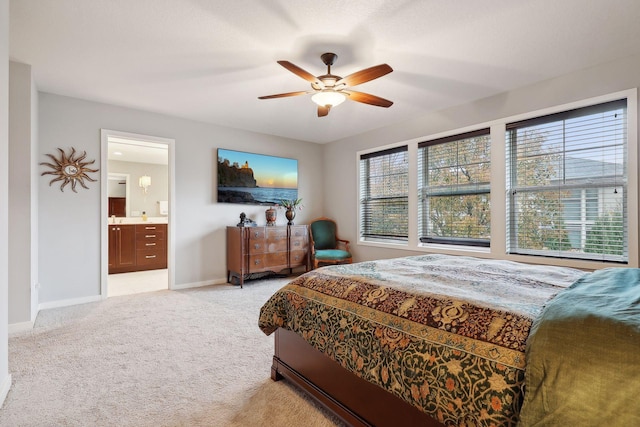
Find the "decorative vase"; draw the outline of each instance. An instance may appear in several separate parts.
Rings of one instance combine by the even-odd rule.
[[[275,208],[271,207],[266,210],[265,213],[267,224],[265,225],[270,226],[275,226],[276,222],[277,214],[277,212]]]
[[[285,213],[285,215],[288,221],[287,225],[294,225],[293,220],[294,219],[296,214],[294,209],[288,208]]]

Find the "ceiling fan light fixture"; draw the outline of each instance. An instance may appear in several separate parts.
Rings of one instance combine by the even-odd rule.
[[[311,98],[313,102],[320,106],[329,106],[334,107],[340,104],[345,101],[346,95],[340,92],[338,92],[332,89],[325,89],[314,94]]]

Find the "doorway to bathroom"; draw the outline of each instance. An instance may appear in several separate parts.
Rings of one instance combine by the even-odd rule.
[[[174,281],[173,266],[173,218],[171,214],[174,181],[173,172],[174,141],[170,139],[103,129],[101,133],[102,145],[102,221],[101,225],[102,251],[101,294],[103,298],[152,291],[172,289]]]

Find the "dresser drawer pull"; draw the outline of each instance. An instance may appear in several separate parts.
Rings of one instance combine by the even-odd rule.
[[[145,235],[145,238],[154,238],[157,236],[154,234],[152,235]]]
[[[157,228],[155,227],[145,227],[145,230],[154,230]]]
[[[294,246],[300,246],[301,243],[297,241],[295,243],[294,241]]]
[[[149,259],[156,258],[156,255],[149,255],[145,256],[145,258]]]
[[[259,265],[260,264],[260,260],[258,259],[259,260],[255,260],[254,263],[255,265]]]
[[[254,249],[259,249],[260,248],[260,244],[255,244],[254,247]]]
[[[154,246],[157,244],[155,243],[146,243],[145,246]]]

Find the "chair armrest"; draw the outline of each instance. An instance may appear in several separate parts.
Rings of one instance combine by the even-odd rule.
[[[340,239],[336,239],[339,245],[340,243],[344,245],[347,251],[349,251],[349,245],[350,241],[348,240]]]

